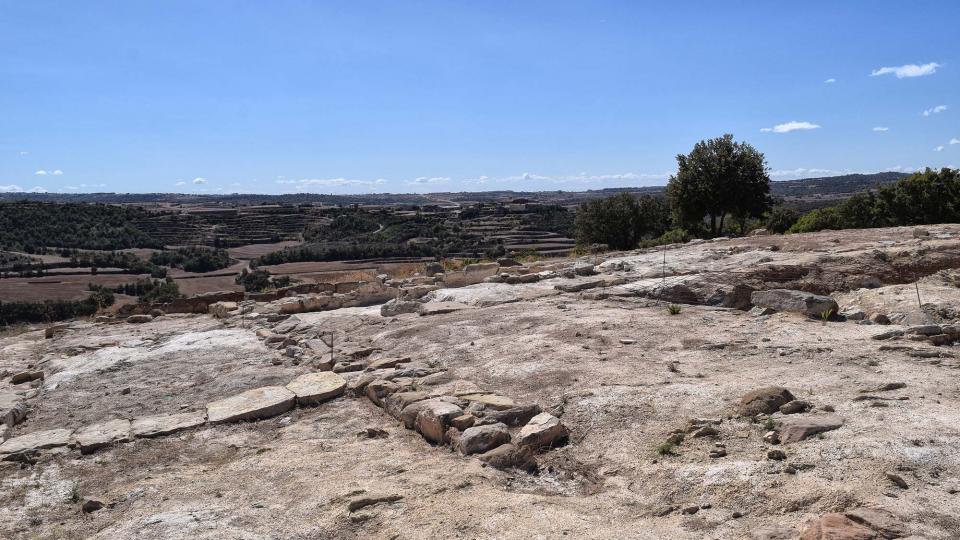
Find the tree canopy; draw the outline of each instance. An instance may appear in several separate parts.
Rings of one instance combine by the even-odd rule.
[[[730,215],[740,218],[762,216],[770,206],[769,194],[770,182],[764,155],[748,144],[735,142],[732,135],[727,134],[719,138],[699,141],[689,155],[677,155],[678,173],[668,181],[667,192],[671,207],[680,226],[693,230],[702,229],[705,217],[708,221],[710,236],[722,235],[726,217]]]
[[[613,249],[633,249],[644,238],[659,236],[669,227],[669,210],[665,202],[659,198],[648,196],[636,198],[626,192],[609,198],[594,200],[582,205],[576,214],[575,225],[576,238],[579,244],[584,245],[596,243],[606,244]]]

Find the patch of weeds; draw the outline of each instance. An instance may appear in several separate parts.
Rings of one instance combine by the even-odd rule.
[[[670,315],[679,315],[682,311],[682,306],[677,304],[670,304],[666,307]]]
[[[764,422],[763,424],[763,428],[767,431],[771,431],[775,430],[776,426],[776,425],[773,419],[768,417]]]
[[[75,481],[72,485],[70,493],[70,501],[74,503],[78,503],[81,497],[79,483]]]
[[[679,455],[678,447],[675,443],[668,441],[661,444],[657,447],[657,453],[662,456],[675,456]]]

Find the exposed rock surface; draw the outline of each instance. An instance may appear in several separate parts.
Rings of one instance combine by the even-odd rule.
[[[559,419],[552,415],[544,412],[533,417],[519,432],[517,439],[519,445],[526,446],[536,449],[547,448],[562,443],[567,439],[569,432],[567,428],[561,423]]]
[[[342,395],[346,387],[346,381],[338,374],[328,371],[323,371],[301,375],[286,385],[286,389],[295,394],[297,404],[303,406],[317,405],[323,402]]]
[[[277,386],[252,389],[228,398],[212,402],[207,405],[207,413],[208,421],[213,424],[225,422],[229,422],[267,418],[283,413],[292,408],[296,399],[296,395],[285,388]]]
[[[174,414],[152,416],[137,418],[131,421],[131,434],[135,437],[149,438],[172,434],[183,430],[201,426],[206,422],[206,411],[196,411]]]
[[[820,317],[825,313],[830,314],[836,314],[839,310],[837,302],[832,298],[825,296],[817,295],[802,291],[779,289],[756,291],[751,294],[751,301],[755,306],[769,308],[779,311],[798,312],[809,316]]]
[[[83,454],[87,454],[92,453],[99,449],[110,445],[114,443],[127,442],[132,439],[131,430],[131,421],[124,419],[116,419],[83,427],[77,430],[73,436],[74,440]]]

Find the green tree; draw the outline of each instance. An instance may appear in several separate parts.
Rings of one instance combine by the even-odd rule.
[[[591,201],[581,206],[575,216],[575,232],[578,243],[582,245],[597,243],[605,244],[614,249],[633,249],[645,237],[658,236],[669,228],[669,210],[663,200],[649,196],[643,196],[639,200],[630,194],[624,193],[612,197]]]
[[[752,217],[759,218],[770,208],[769,194],[770,182],[764,155],[748,144],[735,142],[732,135],[727,134],[722,137],[698,142],[689,155],[677,155],[678,171],[668,182],[667,192],[671,207],[679,224],[689,229],[702,229],[704,218],[708,220],[711,237],[722,234],[726,217],[731,213],[742,218]]]

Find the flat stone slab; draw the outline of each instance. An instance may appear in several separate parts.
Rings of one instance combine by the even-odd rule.
[[[783,419],[778,427],[778,432],[783,443],[789,443],[798,442],[818,434],[840,428],[843,424],[842,418],[836,415],[812,415],[808,416],[794,417],[787,419]]]
[[[473,307],[468,305],[456,302],[427,302],[419,306],[418,310],[419,316],[426,316],[450,313],[466,309],[473,309]]]
[[[22,421],[26,416],[27,409],[22,402],[22,398],[18,395],[12,392],[0,392],[0,424],[12,427]]]
[[[206,411],[195,411],[193,412],[137,418],[131,422],[131,432],[134,437],[141,438],[147,438],[168,435],[183,430],[188,429],[202,425],[206,423]]]
[[[393,368],[402,363],[408,363],[412,360],[408,357],[389,357],[385,358],[381,358],[374,361],[367,367],[367,371],[373,371],[379,369]]]
[[[331,371],[324,371],[320,372],[308,373],[296,378],[287,385],[286,389],[295,394],[297,403],[302,406],[316,405],[337,397],[343,394],[347,383],[343,377]]]
[[[116,419],[86,426],[77,430],[74,434],[73,438],[79,447],[82,454],[90,454],[101,448],[106,447],[115,442],[126,442],[132,440],[131,431],[131,421],[124,419]]]
[[[468,401],[481,403],[487,407],[497,410],[504,410],[516,407],[515,403],[511,398],[494,394],[480,393],[474,393],[458,396],[461,398]]]
[[[212,424],[269,418],[290,410],[296,401],[296,395],[288,389],[278,386],[267,386],[246,391],[231,397],[209,403],[207,407],[208,422]]]
[[[66,429],[54,429],[30,433],[9,439],[0,445],[0,454],[6,455],[5,459],[10,456],[28,451],[67,446],[71,440],[72,430]]]

